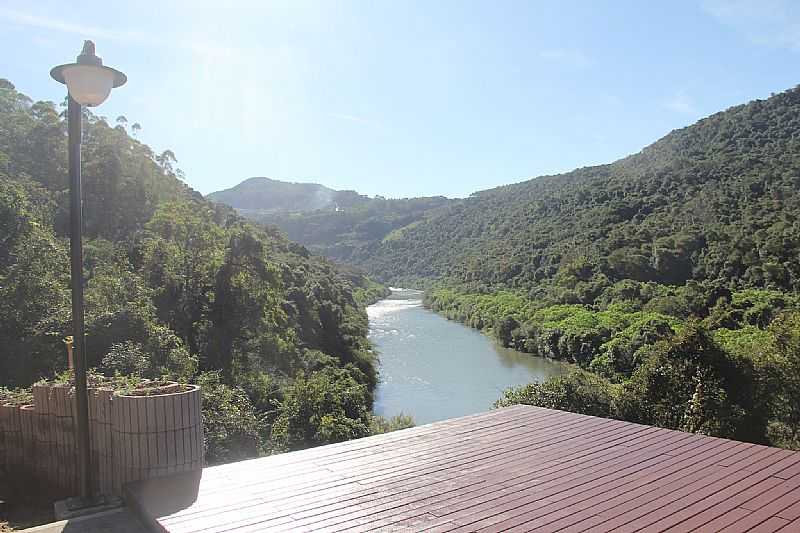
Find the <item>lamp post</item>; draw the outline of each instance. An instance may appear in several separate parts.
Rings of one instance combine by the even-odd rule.
[[[87,40],[75,63],[56,66],[49,72],[52,78],[67,86],[68,92],[68,148],[70,191],[70,240],[72,307],[72,321],[74,344],[75,396],[76,400],[78,465],[80,480],[80,499],[83,505],[88,505],[93,495],[91,487],[90,441],[88,415],[87,370],[84,329],[82,222],[81,160],[82,106],[95,107],[105,101],[111,90],[124,84],[128,80],[123,73],[102,64],[102,60],[96,56],[94,43]]]

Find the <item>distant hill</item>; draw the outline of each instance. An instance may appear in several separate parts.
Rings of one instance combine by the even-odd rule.
[[[558,286],[560,300],[591,303],[607,288],[620,281],[682,285],[692,281],[742,288],[752,287],[796,291],[800,290],[800,90],[796,89],[731,108],[673,132],[638,153],[615,162],[479,192],[405,229],[402,234],[362,249],[350,260],[385,281],[424,284],[432,280],[446,280],[474,286],[477,290],[507,288],[541,292],[543,287]]]
[[[251,212],[255,214],[277,212],[305,212],[328,208],[345,207],[350,207],[368,202],[369,198],[352,191],[337,191],[316,183],[296,183],[276,180],[264,177],[253,177],[242,182],[232,188],[208,194],[207,198],[215,202],[224,203],[245,213]]]
[[[379,196],[372,198],[353,191],[337,191],[318,184],[285,182],[266,178],[251,178],[229,189],[210,194],[206,197],[215,202],[227,204],[249,218],[267,225],[274,225],[284,231],[291,240],[301,243],[315,252],[343,262],[352,263],[353,257],[385,240],[396,238],[407,228],[419,223],[446,206],[457,204],[460,200],[453,200],[443,197],[427,197],[407,199],[387,199]]]
[[[438,197],[397,200],[370,198],[348,191],[350,203],[339,201],[341,193],[319,185],[291,184],[263,179],[249,180],[232,189],[209,196],[230,204],[252,219],[278,226],[293,239],[320,253],[362,269],[385,282],[424,286],[436,281],[454,282],[481,290],[555,291],[557,300],[591,303],[605,290],[622,280],[678,286],[690,281],[721,284],[733,289],[750,287],[797,291],[800,285],[800,90],[793,89],[766,99],[731,108],[673,132],[638,153],[615,162],[477,192],[462,201]],[[320,197],[326,197],[327,206],[320,208]]]
[[[734,107],[673,132],[638,153],[615,162],[474,193],[464,201],[438,197],[390,200],[334,191],[320,185],[283,183],[262,178],[249,180],[232,189],[210,195],[213,200],[227,202],[252,219],[278,226],[293,239],[320,253],[358,267],[386,282],[425,286],[436,280],[475,286],[478,290],[507,288],[528,291],[557,287],[558,299],[591,303],[605,289],[622,280],[682,286],[689,281],[723,284],[733,289],[750,287],[798,291],[800,285],[800,89],[794,89],[769,98]]]

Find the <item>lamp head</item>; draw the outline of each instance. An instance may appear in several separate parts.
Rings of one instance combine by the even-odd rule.
[[[98,106],[106,100],[111,90],[124,84],[128,80],[124,73],[103,65],[102,59],[95,54],[95,44],[91,41],[86,39],[81,53],[77,58],[75,63],[61,65],[53,68],[50,73],[54,80],[66,84],[70,95],[77,103],[90,107]]]

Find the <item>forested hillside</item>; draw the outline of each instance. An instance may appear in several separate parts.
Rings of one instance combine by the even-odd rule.
[[[589,371],[507,392],[500,404],[525,402],[786,447],[800,448],[800,123],[800,90],[796,89],[719,113],[671,134],[640,152],[618,162],[477,193],[464,202],[380,245],[358,259],[368,270],[392,282],[428,285],[427,305],[447,316],[492,333],[502,343],[533,354],[570,361]]]
[[[426,222],[405,230],[401,237],[367,249],[357,262],[387,280],[443,277],[479,288],[512,288],[539,294],[544,284],[562,287],[561,301],[591,302],[609,285],[622,279],[678,285],[691,280],[728,287],[759,287],[786,290],[800,289],[800,221],[800,90],[794,89],[765,100],[735,107],[673,132],[637,154],[608,165],[579,169],[564,175],[541,178],[477,193]]]
[[[230,189],[209,194],[208,199],[234,207],[243,215],[262,224],[276,226],[285,232],[290,240],[306,245],[311,251],[342,262],[356,264],[355,257],[364,256],[364,251],[386,240],[391,240],[401,235],[404,227],[412,226],[437,213],[444,207],[459,202],[442,197],[429,197],[405,199],[387,199],[380,197],[371,198],[352,191],[336,191],[317,184],[284,182],[265,178],[251,178]]]
[[[361,268],[382,281],[400,286],[427,288],[426,305],[448,317],[489,332],[503,344],[532,354],[569,361],[581,369],[566,377],[508,392],[500,403],[526,402],[663,426],[795,448],[800,447],[800,131],[800,88],[735,107],[673,132],[636,154],[610,164],[477,192],[466,200],[448,202],[386,222],[384,210],[372,218],[370,205],[339,213],[333,210],[274,215],[260,219],[280,226],[293,238],[312,244],[318,251]]]
[[[203,383],[207,454],[211,462],[347,439],[368,434],[374,421],[370,413],[376,377],[375,360],[367,339],[366,301],[379,295],[382,288],[358,275],[344,271],[271,230],[254,226],[226,206],[210,203],[182,183],[173,152],[155,153],[133,136],[141,127],[127,128],[127,119],[118,117],[116,126],[87,111],[84,116],[83,165],[85,233],[86,340],[89,364],[99,372],[133,379],[162,377]],[[66,126],[62,107],[49,102],[33,102],[5,79],[0,84],[0,387],[22,387],[66,369],[64,338],[71,333],[69,278]]]

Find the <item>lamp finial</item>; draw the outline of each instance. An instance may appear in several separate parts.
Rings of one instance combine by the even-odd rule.
[[[83,45],[83,49],[82,50],[81,55],[88,55],[90,56],[95,55],[95,44],[90,40],[85,40]]]

